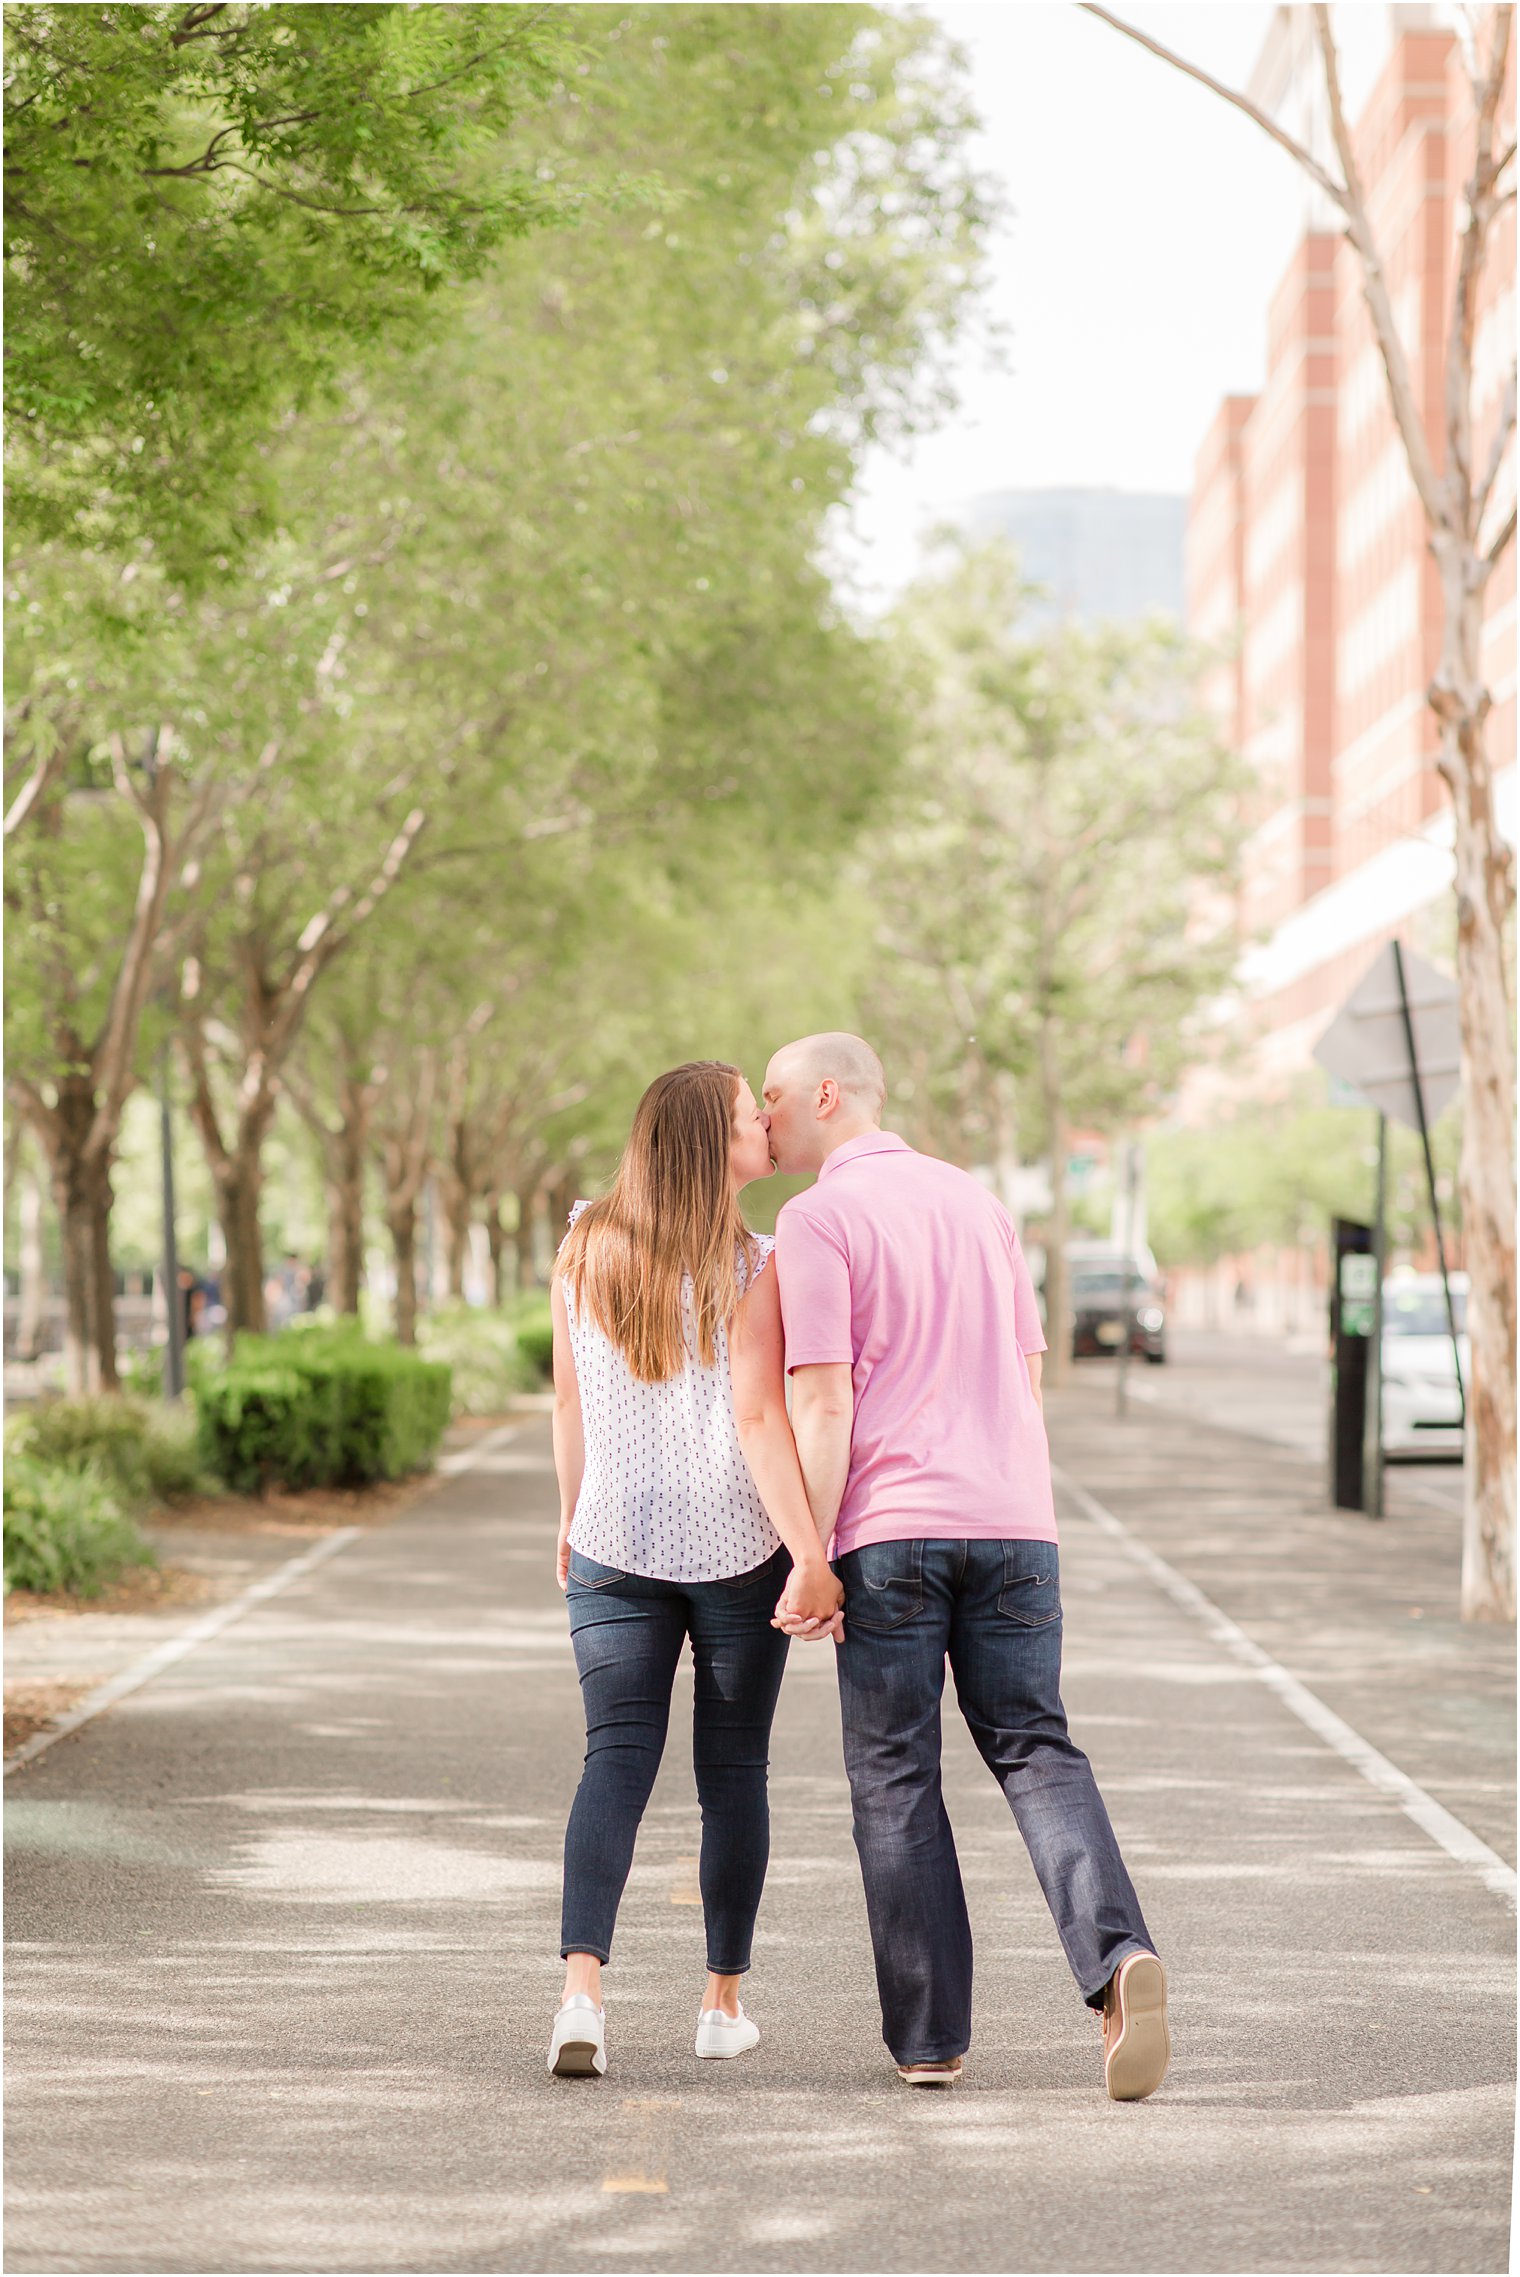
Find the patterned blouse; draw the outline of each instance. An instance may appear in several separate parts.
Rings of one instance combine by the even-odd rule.
[[[585,1469],[569,1537],[570,1548],[621,1571],[683,1583],[719,1580],[750,1572],[770,1558],[780,1545],[744,1459],[734,1417],[726,1332],[719,1326],[713,1365],[700,1361],[689,1283],[683,1297],[686,1357],[679,1374],[659,1383],[634,1378],[621,1352],[592,1319],[581,1316],[568,1281],[564,1289],[583,1423]],[[766,1270],[775,1246],[772,1237],[755,1236],[758,1252],[746,1284]],[[569,1216],[571,1226],[588,1204],[579,1200]]]

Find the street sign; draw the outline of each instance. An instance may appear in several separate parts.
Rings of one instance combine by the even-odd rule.
[[[1384,948],[1315,1047],[1313,1056],[1333,1077],[1351,1089],[1361,1101],[1417,1130],[1434,1122],[1457,1091],[1460,1075],[1460,1036],[1457,984],[1426,960],[1391,943]],[[1411,1035],[1424,1109],[1423,1118],[1409,1057]],[[1399,981],[1400,955],[1407,1003],[1407,1025]]]

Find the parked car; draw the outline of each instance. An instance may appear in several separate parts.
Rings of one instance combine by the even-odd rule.
[[[1389,1277],[1383,1288],[1382,1381],[1383,1444],[1386,1457],[1461,1457],[1463,1444],[1457,1370],[1439,1275],[1408,1274]],[[1466,1329],[1467,1275],[1451,1274],[1450,1283],[1464,1387],[1470,1383],[1469,1347]]]
[[[1126,1313],[1129,1320],[1129,1351],[1157,1365],[1165,1361],[1165,1308],[1161,1285],[1148,1252],[1141,1256],[1125,1255],[1115,1247],[1085,1243],[1069,1247],[1067,1255],[1073,1322],[1073,1358],[1116,1352],[1124,1342]]]

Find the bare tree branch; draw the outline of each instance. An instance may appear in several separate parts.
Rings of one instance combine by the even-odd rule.
[[[1492,572],[1516,535],[1516,507],[1512,504],[1504,524],[1482,557],[1486,572]]]
[[[66,758],[64,747],[58,742],[35,763],[32,773],[7,812],[4,821],[3,836],[7,839],[21,827],[57,781],[65,766]]]
[[[1322,167],[1309,150],[1247,96],[1221,82],[1157,40],[1091,0],[1079,0],[1085,11],[1094,15],[1142,47],[1205,86],[1250,118],[1298,163],[1339,208],[1346,210],[1346,190]]]
[[[1393,316],[1379,250],[1371,229],[1341,95],[1338,59],[1326,7],[1315,7],[1314,18],[1325,70],[1333,136],[1346,180],[1338,182],[1309,151],[1254,102],[1092,0],[1080,0],[1085,9],[1240,110],[1289,153],[1346,218],[1347,234],[1362,261],[1365,296],[1389,382],[1395,417],[1423,506],[1434,523],[1442,520],[1445,501],[1419,413],[1405,349]]]
[[[1380,252],[1373,234],[1341,91],[1338,56],[1327,5],[1315,5],[1313,17],[1325,73],[1332,133],[1347,182],[1340,202],[1348,224],[1348,235],[1362,263],[1364,295],[1389,386],[1392,408],[1420,500],[1433,526],[1443,526],[1445,501],[1418,405],[1407,355],[1393,311]]]
[[[38,1088],[26,1077],[12,1072],[6,1076],[6,1090],[19,1110],[33,1126],[42,1140],[50,1159],[56,1150],[61,1130],[61,1120],[56,1109],[48,1105]]]
[[[1501,401],[1487,465],[1474,496],[1471,524],[1472,537],[1477,540],[1508,450],[1516,431],[1517,397],[1517,366],[1512,362]]]

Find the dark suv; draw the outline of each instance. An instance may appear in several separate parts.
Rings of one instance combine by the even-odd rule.
[[[1129,1321],[1129,1351],[1157,1365],[1165,1361],[1165,1312],[1160,1288],[1133,1257],[1124,1258],[1117,1252],[1107,1255],[1089,1253],[1068,1259],[1073,1326],[1073,1357],[1115,1353],[1124,1340],[1126,1313]]]

